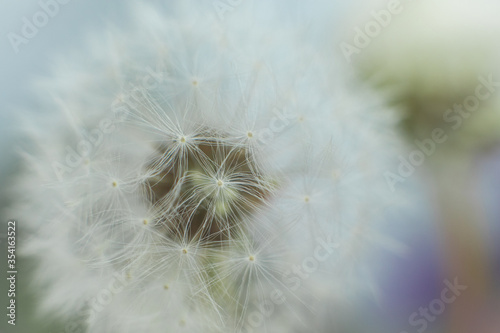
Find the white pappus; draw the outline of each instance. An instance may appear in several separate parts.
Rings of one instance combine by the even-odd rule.
[[[329,36],[331,4],[321,1],[311,5],[307,13],[297,13],[296,1],[242,4],[227,11],[189,1],[174,1],[169,10],[140,3],[134,7],[136,22],[126,31],[111,28],[93,39],[81,54],[58,60],[53,76],[40,82],[37,87],[50,94],[45,108],[28,132],[35,144],[24,153],[26,168],[18,183],[24,215],[20,217],[30,225],[31,236],[22,251],[39,259],[35,282],[45,290],[39,307],[68,321],[77,316],[87,332],[309,332],[321,319],[317,308],[336,301],[364,285],[354,266],[370,243],[385,240],[374,231],[383,211],[394,200],[382,174],[393,160],[396,116],[384,108],[378,99],[351,77]]]

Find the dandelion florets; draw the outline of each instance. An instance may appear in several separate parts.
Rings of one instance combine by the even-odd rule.
[[[136,7],[139,26],[123,32],[110,32],[80,63],[75,59],[46,83],[57,100],[47,110],[60,110],[66,117],[54,116],[54,130],[33,139],[40,144],[26,157],[29,177],[19,185],[27,194],[25,220],[30,222],[33,236],[24,251],[40,260],[37,283],[44,286],[43,308],[68,318],[76,312],[93,310],[84,323],[91,332],[163,332],[177,322],[184,332],[235,332],[279,327],[287,333],[302,325],[313,325],[316,318],[300,310],[336,300],[338,290],[323,281],[335,280],[340,285],[352,282],[337,266],[353,254],[348,246],[332,249],[332,244],[353,244],[351,237],[360,238],[358,221],[368,219],[364,213],[383,206],[390,196],[377,176],[387,166],[386,154],[378,153],[392,145],[390,114],[379,118],[367,114],[386,113],[355,84],[352,89],[350,75],[336,65],[332,45],[315,37],[306,24],[283,18],[285,14],[272,2],[260,4],[262,13],[275,13],[279,21],[260,19],[242,6],[223,22],[188,1],[173,1],[174,15],[140,4]],[[252,326],[251,313],[259,313],[259,304],[279,291],[283,302],[259,329]],[[120,282],[123,288],[97,311],[88,300]],[[309,265],[315,253],[321,253],[321,267],[301,277],[296,268]],[[331,24],[321,9],[315,24],[326,29]],[[315,298],[309,292],[321,284],[326,292]],[[89,137],[88,151],[77,151],[84,139]],[[89,77],[89,63],[96,68],[105,68],[116,75],[92,69]],[[73,73],[70,90],[65,78]],[[38,217],[29,216],[29,211],[37,211]]]

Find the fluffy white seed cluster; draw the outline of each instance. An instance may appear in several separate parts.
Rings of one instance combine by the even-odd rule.
[[[383,176],[393,148],[392,126],[396,119],[380,107],[378,100],[350,78],[335,56],[336,46],[329,40],[328,5],[318,6],[308,18],[298,19],[293,5],[263,4],[252,6],[243,5],[221,12],[221,8],[198,7],[184,0],[167,14],[159,8],[136,6],[137,25],[125,32],[111,29],[103,36],[95,37],[84,54],[58,60],[53,77],[39,84],[51,101],[28,131],[33,137],[35,147],[25,155],[27,168],[18,187],[25,197],[22,207],[24,224],[29,223],[33,237],[25,243],[24,252],[39,259],[35,282],[43,287],[42,308],[92,332],[262,332],[330,331],[315,324],[330,316],[325,309],[366,283],[355,264],[368,243],[382,240],[372,227],[390,200]]]

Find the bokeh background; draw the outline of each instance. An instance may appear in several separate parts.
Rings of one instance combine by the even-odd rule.
[[[405,251],[388,251],[384,249],[372,254],[366,265],[371,274],[371,290],[335,309],[329,309],[332,313],[332,332],[398,333],[403,332],[500,333],[500,87],[473,112],[464,117],[456,130],[442,119],[446,111],[475,93],[479,77],[491,77],[500,83],[500,5],[492,0],[356,0],[349,2],[336,0],[338,9],[331,16],[337,30],[323,34],[338,44],[339,64],[349,66],[393,107],[402,112],[401,139],[408,147],[406,158],[419,147],[414,142],[431,138],[433,129],[440,128],[449,136],[445,143],[439,144],[410,177],[396,187],[404,196],[410,192],[411,203],[406,211],[390,216],[384,231],[393,239],[405,246]],[[21,44],[17,54],[6,36],[11,32],[20,33],[24,17],[29,17],[41,9],[37,0],[15,2],[0,0],[0,222],[0,253],[6,253],[5,233],[7,220],[16,218],[15,213],[7,209],[10,201],[17,200],[9,192],[20,166],[18,153],[25,144],[18,115],[39,112],[32,84],[33,80],[49,75],[58,58],[83,47],[88,36],[104,30],[109,23],[119,27],[127,23],[130,14],[125,1],[71,0],[26,44]],[[0,321],[0,332],[60,332],[67,323],[36,315],[37,292],[30,288],[30,281],[37,278],[31,274],[29,259],[18,258],[18,323],[14,329],[6,324],[5,318]],[[447,282],[456,280],[468,288],[439,314],[426,321],[426,325],[412,323],[411,316],[440,298]],[[7,306],[6,282],[3,277],[0,281],[0,306]],[[343,46],[348,44],[358,50],[347,57]],[[1,271],[7,271],[3,254],[0,260]],[[22,221],[18,221],[20,229],[18,236],[22,239]],[[320,5],[321,1],[312,1],[310,5]]]

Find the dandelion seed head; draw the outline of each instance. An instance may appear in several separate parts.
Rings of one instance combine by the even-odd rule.
[[[290,329],[286,311],[310,306],[302,303],[337,299],[327,283],[324,294],[315,301],[307,289],[330,278],[340,285],[347,279],[337,274],[342,257],[353,254],[340,246],[300,288],[292,288],[282,278],[314,252],[318,238],[325,244],[370,237],[370,232],[359,233],[356,221],[369,218],[363,214],[384,205],[390,197],[377,177],[387,166],[386,154],[379,154],[393,140],[389,135],[394,119],[369,115],[386,111],[376,105],[335,61],[331,47],[302,24],[283,18],[290,12],[271,2],[256,4],[256,12],[276,14],[277,20],[257,16],[242,4],[223,23],[189,1],[174,1],[172,14],[142,3],[136,6],[138,26],[96,37],[83,57],[58,66],[53,77],[40,85],[56,97],[46,109],[60,111],[32,137],[37,147],[25,155],[27,169],[19,187],[28,196],[22,207],[34,236],[24,250],[41,260],[37,283],[46,287],[43,308],[69,318],[110,285],[124,286],[88,323],[90,331],[111,333],[140,331],[159,332],[177,322],[184,332],[238,332],[248,326],[248,315],[276,288],[286,293],[287,302],[265,321],[266,327]],[[310,317],[296,310],[297,322],[312,324]],[[328,26],[329,18],[315,20],[318,27]]]

